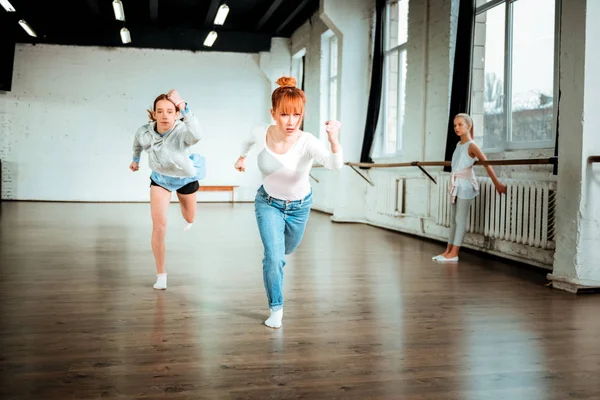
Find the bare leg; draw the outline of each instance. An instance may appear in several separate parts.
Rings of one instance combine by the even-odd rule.
[[[177,193],[180,205],[183,218],[190,224],[194,222],[196,213],[196,205],[197,207],[196,198],[196,192],[190,194],[183,194]]]
[[[452,247],[451,248],[449,252],[448,249],[446,254],[444,254],[445,259],[446,258],[451,258],[458,257],[459,252],[460,250],[460,246],[451,245],[448,247]]]
[[[167,219],[167,212],[171,197],[171,192],[159,186],[151,186],[151,212],[153,224],[152,238],[151,242],[156,264],[157,274],[165,274],[165,242]]]
[[[452,244],[448,244],[446,250],[440,255],[447,258],[449,254],[450,254],[453,247],[453,245]]]

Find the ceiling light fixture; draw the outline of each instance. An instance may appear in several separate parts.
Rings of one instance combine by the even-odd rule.
[[[131,41],[131,36],[129,31],[127,28],[123,27],[122,29],[121,27],[120,33],[121,39],[124,44],[130,43]]]
[[[33,37],[37,37],[37,35],[35,32],[24,19],[22,19],[18,21],[19,25],[31,36]]]
[[[119,0],[113,0],[112,5],[113,3],[113,8],[116,20],[125,21],[125,16],[124,12],[123,3]]]
[[[7,12],[15,12],[15,8],[12,5],[8,0],[0,0],[0,3]]]
[[[218,36],[216,31],[210,31],[207,36],[203,44],[205,45],[203,46],[211,47],[214,43]]]
[[[228,8],[227,4],[222,4],[219,8],[214,20],[214,24],[217,25],[223,25],[227,16],[229,11],[229,6]]]

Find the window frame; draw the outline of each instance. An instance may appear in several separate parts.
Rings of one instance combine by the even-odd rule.
[[[332,108],[332,104],[335,103],[336,119],[339,119],[339,115],[340,111],[339,107],[340,79],[340,39],[332,29],[328,29],[321,34],[320,43],[321,48],[320,55],[320,72],[319,85],[320,89],[319,108],[319,115],[320,125],[322,128],[327,120],[334,118],[331,114]],[[327,142],[327,134],[321,129],[314,135],[324,142]],[[332,77],[332,69],[333,51],[336,51],[337,61],[337,67],[335,70],[335,76]],[[333,98],[331,88],[332,82],[334,82],[336,91]],[[334,41],[336,45],[336,49],[331,48]],[[331,39],[335,36],[335,40]]]
[[[383,68],[382,93],[379,118],[376,130],[376,149],[374,158],[381,159],[389,159],[402,156],[403,147],[403,128],[404,116],[400,113],[405,111],[406,105],[403,106],[398,97],[398,106],[396,126],[396,147],[394,152],[386,152],[387,130],[388,111],[386,102],[389,85],[389,75],[388,71],[391,57],[396,53],[398,64],[398,73],[397,92],[399,97],[403,90],[405,95],[406,87],[402,79],[404,72],[402,65],[402,55],[406,60],[408,48],[408,34],[406,41],[397,44],[393,47],[390,47],[391,25],[390,21],[391,17],[391,7],[398,3],[402,0],[387,0],[383,16],[384,22],[383,43],[384,51]],[[405,21],[408,26],[408,19]]]
[[[298,87],[304,90],[305,67],[306,53],[306,48],[302,48],[302,49],[295,53],[292,57],[292,69],[291,67],[292,76],[296,78]]]
[[[327,118],[337,120],[338,118],[338,95],[339,89],[338,85],[339,67],[339,41],[336,35],[334,34],[328,38],[328,54],[329,58],[328,63],[328,108],[327,106],[328,113]],[[332,96],[332,87],[335,87],[335,96]],[[335,57],[335,70],[333,66],[334,55]],[[335,112],[331,111],[335,108]]]
[[[562,0],[555,0],[554,31],[553,98],[552,135],[551,139],[525,142],[512,140],[512,92],[513,60],[513,42],[514,2],[528,0],[492,0],[475,8],[473,20],[479,15],[488,11],[500,5],[505,3],[504,52],[504,83],[503,87],[504,93],[503,103],[505,131],[503,148],[482,148],[487,152],[498,152],[520,150],[554,148],[556,143],[558,111],[559,79],[560,39],[560,25]],[[470,111],[473,92],[473,74],[471,73],[468,107]],[[473,53],[475,46],[475,40],[470,51]],[[473,59],[470,67],[473,72]]]

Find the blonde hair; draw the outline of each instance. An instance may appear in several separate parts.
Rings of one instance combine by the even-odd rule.
[[[296,86],[296,79],[292,77],[282,76],[275,82],[280,86],[272,92],[272,108],[274,112],[279,113],[293,114],[297,113],[303,115],[306,99],[304,92]]]
[[[473,120],[471,116],[465,113],[460,113],[455,116],[455,120],[457,118],[462,118],[467,124],[470,128],[469,131],[471,139],[474,139],[474,124]]]

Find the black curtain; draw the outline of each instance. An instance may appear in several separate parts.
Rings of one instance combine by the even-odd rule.
[[[472,54],[472,46],[474,33],[475,17],[475,7],[474,0],[460,0],[458,18],[456,37],[452,84],[447,133],[446,147],[444,161],[451,161],[453,153],[459,140],[458,136],[455,134],[453,124],[454,116],[459,113],[468,113],[471,74]],[[444,167],[444,171],[451,172],[451,167]]]
[[[559,135],[559,116],[558,114],[560,109],[557,107],[556,123],[555,140],[554,157],[558,158],[559,142],[558,143]],[[558,173],[558,163],[553,164],[553,175],[557,175]],[[560,105],[560,101],[561,93],[560,89],[559,87],[558,94],[558,99],[553,100],[559,103]]]
[[[360,162],[372,163],[371,154],[380,111],[383,77],[384,52],[383,45],[383,33],[384,29],[383,22],[383,16],[385,9],[386,0],[376,0],[376,14],[373,58],[371,82],[364,135],[360,159]]]
[[[15,19],[8,16],[9,13],[2,11],[0,13],[0,91],[11,91],[12,87],[14,60],[16,40],[16,30],[18,26]]]

